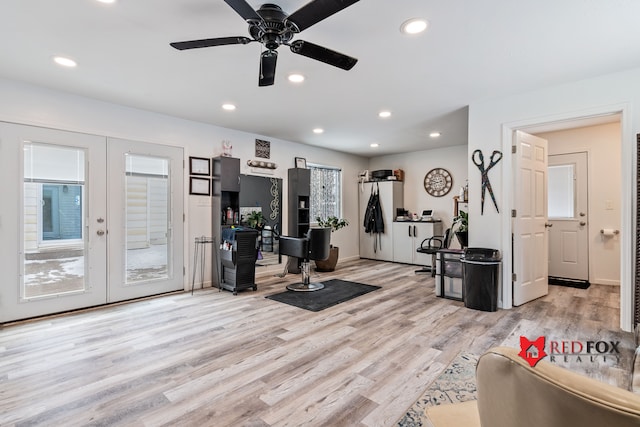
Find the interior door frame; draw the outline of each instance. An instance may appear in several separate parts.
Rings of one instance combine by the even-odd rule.
[[[504,123],[502,125],[502,153],[510,153],[515,137],[515,131],[522,130],[526,132],[529,129],[547,124],[567,122],[608,115],[619,115],[621,127],[621,176],[635,176],[636,164],[636,158],[635,135],[632,128],[632,119],[629,105],[625,103],[610,105],[606,105],[578,111],[568,112]],[[634,199],[627,197],[621,197],[621,225],[620,242],[621,252],[620,269],[621,273],[620,294],[620,326],[623,331],[633,331],[633,302],[634,246],[635,227],[633,220],[635,212]],[[502,297],[502,308],[507,309],[513,308],[513,298],[511,282],[511,274],[513,263],[513,257],[511,253],[512,243],[512,219],[510,213],[514,206],[512,175],[513,163],[511,155],[505,155],[503,159],[501,198],[503,202],[505,214],[501,216],[501,230],[503,254]],[[631,179],[621,179],[621,195],[635,194],[635,186]]]

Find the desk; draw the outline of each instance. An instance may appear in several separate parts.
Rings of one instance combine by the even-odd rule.
[[[462,301],[464,297],[464,293],[462,279],[462,265],[460,258],[465,251],[461,249],[442,249],[437,252],[436,257],[436,271],[435,286],[436,296],[455,300]]]

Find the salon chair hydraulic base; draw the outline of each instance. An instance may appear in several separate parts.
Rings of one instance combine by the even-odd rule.
[[[325,286],[321,283],[310,283],[310,263],[304,260],[301,264],[301,268],[303,279],[303,283],[298,283],[287,285],[287,289],[292,291],[305,292],[317,291],[323,289]]]

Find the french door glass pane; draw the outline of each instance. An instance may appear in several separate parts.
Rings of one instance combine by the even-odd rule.
[[[170,274],[168,261],[170,252],[169,235],[169,201],[169,159],[131,154],[125,154],[126,174],[125,187],[126,201],[126,256],[125,263],[127,284],[168,278]]]
[[[574,179],[575,173],[575,165],[569,163],[568,165],[548,166],[548,218],[574,218],[575,212],[575,183]]]
[[[23,259],[22,296],[27,299],[81,291],[85,290],[85,261],[87,254],[83,228],[85,212],[84,203],[85,179],[85,153],[84,149],[37,143],[26,143],[24,147],[23,236],[24,254]]]

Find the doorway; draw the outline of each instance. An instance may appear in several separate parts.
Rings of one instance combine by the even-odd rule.
[[[597,197],[589,197],[586,213],[582,221],[580,215],[585,210],[576,210],[577,223],[584,222],[584,228],[589,229],[587,249],[592,256],[594,247],[606,245],[609,250],[613,244],[617,246],[616,258],[606,261],[618,276],[613,280],[602,279],[607,275],[593,274],[592,266],[586,276],[593,283],[620,285],[621,328],[627,330],[631,327],[630,306],[629,299],[631,282],[626,268],[631,268],[629,257],[632,247],[622,231],[631,227],[629,212],[633,209],[629,202],[621,196],[626,193],[627,182],[621,178],[631,172],[631,162],[626,152],[631,149],[622,137],[630,132],[624,126],[625,111],[622,105],[619,111],[607,111],[605,106],[601,111],[594,110],[592,115],[583,117],[555,117],[546,123],[532,121],[519,123],[513,127],[503,126],[504,141],[512,145],[512,134],[515,129],[521,129],[550,140],[549,149],[550,154],[564,154],[572,152],[588,151],[588,181],[598,188],[589,188],[589,193],[596,192]],[[599,144],[599,150],[606,150],[612,163],[604,168],[601,164],[592,163],[601,161],[602,151],[593,150],[594,145],[588,146],[583,137],[585,132],[591,133],[596,129],[610,125],[618,127],[614,138]],[[572,132],[578,133],[582,130],[583,134],[566,145],[560,151],[550,135]],[[599,231],[610,224],[617,224],[616,230],[617,234],[614,238],[604,238]],[[509,295],[507,281],[511,277],[505,277],[503,297],[505,302],[504,308],[510,308],[514,295]],[[509,254],[507,265],[512,264],[515,254]],[[509,198],[510,206],[514,206],[516,194]],[[514,163],[509,159],[508,170],[510,174]],[[517,192],[517,187],[509,185],[510,191]],[[594,261],[590,255],[591,265]],[[511,225],[508,228],[511,235]],[[597,254],[598,259],[603,258]]]
[[[0,236],[3,243],[0,263],[6,278],[1,285],[0,323],[87,307],[183,289],[183,148],[114,139],[99,136],[20,125],[2,123],[0,127],[0,163],[7,200],[16,200],[20,203],[3,203],[0,207]]]

